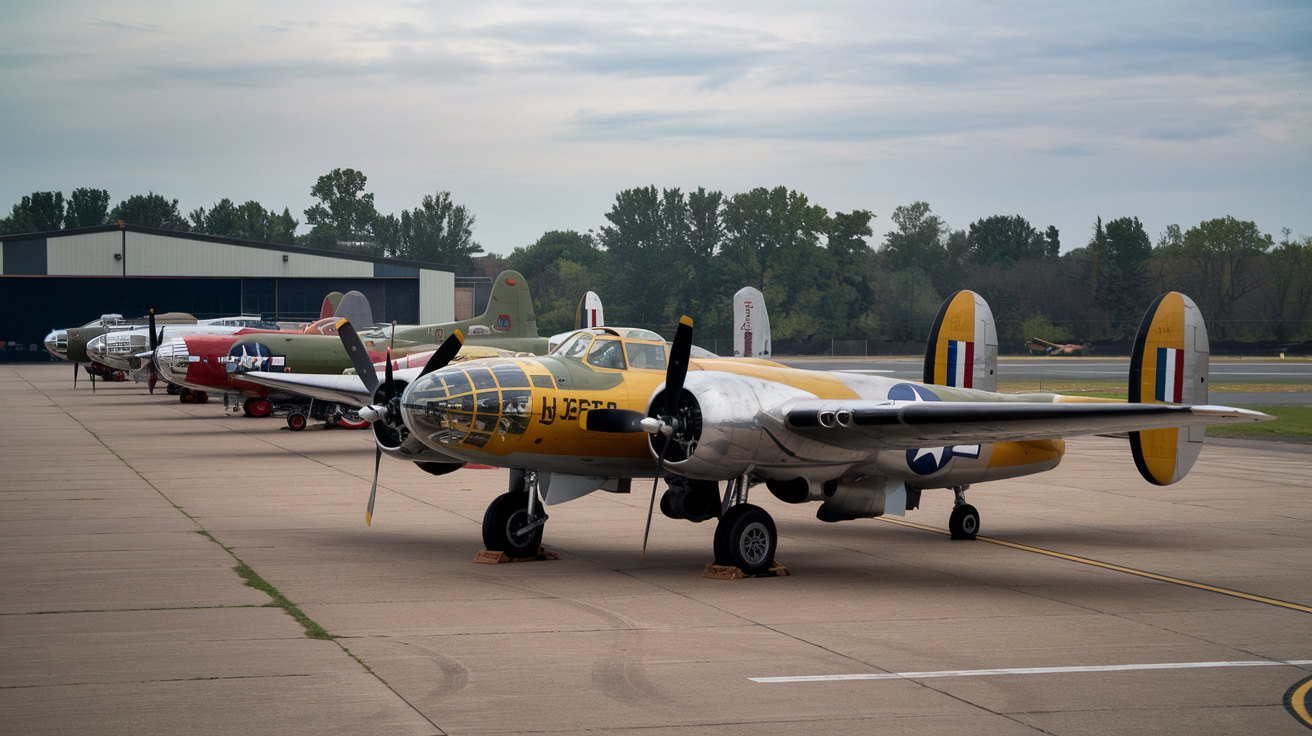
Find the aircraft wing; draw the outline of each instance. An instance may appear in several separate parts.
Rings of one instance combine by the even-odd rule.
[[[1014,402],[921,402],[896,404],[888,402],[860,401],[802,400],[787,407],[785,414],[787,427],[796,434],[848,449],[906,449],[962,444],[1036,440],[1107,433],[1239,422],[1266,421],[1275,417],[1251,410],[1212,405],[1128,404],[1078,404]],[[850,411],[850,420],[844,425],[836,420],[839,411]]]
[[[241,380],[260,385],[277,391],[301,395],[328,401],[342,402],[354,407],[368,406],[372,398],[359,377],[355,375],[278,373],[253,371],[240,375]]]

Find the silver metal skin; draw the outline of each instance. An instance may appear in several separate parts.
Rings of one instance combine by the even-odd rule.
[[[756,476],[789,479],[817,472],[825,474],[826,478],[840,475],[853,464],[867,460],[869,453],[844,449],[798,436],[784,428],[784,410],[794,400],[815,398],[813,394],[780,383],[720,372],[701,371],[688,373],[683,389],[692,394],[700,408],[702,426],[700,436],[690,457],[677,462],[666,460],[668,471],[687,477],[708,480],[726,480],[750,473]]]
[[[57,329],[49,333],[44,340],[44,348],[53,356],[62,360],[68,360],[67,350],[68,346],[68,335],[67,330]]]
[[[186,382],[187,373],[191,357],[185,341],[182,337],[165,341],[155,350],[154,361],[157,369],[164,380],[177,385],[190,387],[205,390],[201,386],[192,386]]]
[[[119,370],[128,371],[139,370],[144,364],[143,359],[136,356],[149,350],[149,337],[144,333],[133,331],[118,331],[105,333],[90,340],[87,345],[88,356],[95,361]]]

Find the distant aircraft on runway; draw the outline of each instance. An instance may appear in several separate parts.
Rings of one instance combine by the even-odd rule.
[[[1071,344],[1058,344],[1046,341],[1036,337],[1031,342],[1026,343],[1026,347],[1032,351],[1038,351],[1048,355],[1081,355],[1088,351],[1092,352],[1093,344],[1088,342],[1081,345]]]
[[[544,508],[601,490],[627,493],[632,478],[652,478],[668,480],[661,507],[665,515],[697,522],[718,517],[713,546],[716,562],[756,574],[772,566],[778,539],[773,520],[763,508],[747,503],[749,487],[762,483],[783,503],[818,502],[817,519],[829,522],[907,513],[927,489],[952,489],[957,500],[948,523],[954,539],[972,539],[980,532],[980,513],[964,499],[970,484],[1034,474],[1056,468],[1065,452],[1064,437],[1129,431],[1131,454],[1143,478],[1156,485],[1172,484],[1185,476],[1202,448],[1205,425],[1273,419],[1259,412],[1207,404],[1208,344],[1204,321],[1191,299],[1174,291],[1157,298],[1143,319],[1134,344],[1128,402],[1087,397],[996,393],[997,336],[991,312],[980,295],[963,290],[949,297],[936,317],[927,346],[923,385],[881,376],[793,369],[762,358],[692,358],[693,321],[683,317],[669,352],[661,336],[643,329],[608,327],[579,331],[548,357],[493,359],[447,367],[462,338],[454,333],[422,370],[393,371],[389,362],[380,382],[360,337],[343,321],[339,335],[356,365],[359,376],[309,376],[275,373],[250,374],[256,383],[360,406],[360,416],[372,424],[377,447],[375,476],[365,516],[371,522],[377,485],[377,460],[383,454],[413,462],[437,475],[473,462],[511,468],[510,490],[489,505],[483,521],[483,544],[517,558],[537,553],[547,516]]]

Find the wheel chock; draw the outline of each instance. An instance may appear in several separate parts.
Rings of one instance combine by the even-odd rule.
[[[520,562],[559,560],[558,554],[541,546],[536,556],[512,558],[502,551],[485,550],[478,552],[473,561],[476,563],[491,564],[511,563]]]
[[[723,566],[712,563],[707,565],[700,577],[711,579],[730,580],[753,578],[782,577],[790,575],[789,569],[772,560],[772,564],[767,572],[757,575],[750,575],[745,573],[739,568],[735,566]]]

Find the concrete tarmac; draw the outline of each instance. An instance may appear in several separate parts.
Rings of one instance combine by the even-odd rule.
[[[757,487],[751,499],[775,515],[788,577],[729,581],[702,579],[714,526],[655,517],[647,559],[638,557],[650,488],[636,481],[633,495],[598,493],[552,509],[545,540],[559,561],[476,565],[483,509],[507,485],[505,470],[466,470],[438,478],[385,458],[372,528],[363,523],[374,455],[368,432],[287,429],[281,420],[223,416],[221,405],[184,405],[132,383],[72,387],[64,365],[0,366],[0,633],[0,734],[446,733],[837,734],[857,733],[1082,734],[1307,734],[1284,698],[1312,669],[1312,453],[1282,445],[1209,443],[1193,472],[1174,487],[1154,488],[1139,478],[1125,442],[1104,437],[1071,440],[1062,466],[1047,474],[977,486],[969,492],[991,541],[954,542],[938,531],[881,520],[819,523],[813,506],[787,506]],[[335,639],[314,639],[265,592],[245,585],[239,572],[260,577]],[[926,490],[921,508],[900,521],[945,529],[952,493]],[[901,677],[764,682],[752,679],[894,674]],[[1206,589],[1132,573],[1140,570]]]

